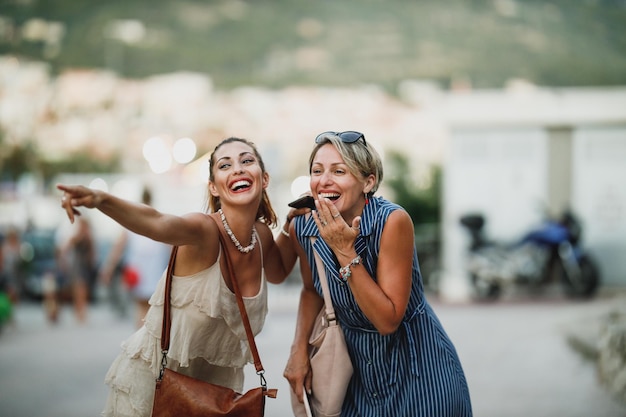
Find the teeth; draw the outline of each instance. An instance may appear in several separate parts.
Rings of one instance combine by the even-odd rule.
[[[250,186],[250,182],[243,180],[241,180],[236,182],[232,185],[231,189],[236,189],[240,187],[243,187]]]
[[[321,198],[337,198],[341,195],[337,193],[320,193],[319,196]]]

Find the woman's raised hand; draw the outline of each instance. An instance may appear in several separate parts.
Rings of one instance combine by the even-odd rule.
[[[347,252],[353,249],[356,238],[359,234],[361,217],[357,216],[352,221],[352,225],[348,225],[330,199],[322,198],[316,201],[317,206],[317,210],[313,211],[313,217],[320,231],[320,235],[329,246],[336,252]]]
[[[63,191],[63,195],[61,199],[61,207],[64,208],[71,223],[74,223],[75,217],[80,215],[80,212],[75,208],[82,206],[88,208],[95,208],[99,204],[100,198],[99,192],[95,190],[82,186],[73,186],[61,184],[57,184],[57,189]]]

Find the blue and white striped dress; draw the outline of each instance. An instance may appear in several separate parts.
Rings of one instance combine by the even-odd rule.
[[[313,245],[310,236],[320,236],[316,225],[311,216],[297,216],[295,224],[298,239],[305,251],[313,272],[314,285],[321,297],[322,292],[313,253],[314,248],[321,257],[325,265],[335,311],[343,329],[354,368],[354,372],[342,410],[342,417],[383,417],[387,416],[426,417],[463,417],[472,416],[470,396],[463,370],[455,348],[425,297],[416,251],[413,256],[412,289],[405,317],[395,333],[383,336],[379,334],[356,303],[348,285],[342,282],[338,273],[339,267],[332,251],[320,237]],[[363,258],[363,264],[375,281],[380,271],[376,270],[383,228],[391,212],[402,208],[384,199],[379,197],[370,199],[362,214],[361,232],[355,243],[356,252]]]

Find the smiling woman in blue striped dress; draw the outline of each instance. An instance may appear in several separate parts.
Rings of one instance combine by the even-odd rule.
[[[323,304],[322,293],[313,252],[319,254],[324,263],[335,310],[344,332],[354,371],[343,406],[341,416],[379,417],[383,416],[430,417],[461,417],[472,416],[470,396],[463,370],[454,346],[425,297],[414,241],[413,224],[407,212],[397,205],[380,197],[373,197],[383,177],[382,163],[377,153],[360,132],[326,132],[319,135],[309,161],[311,191],[316,200],[316,207],[311,216],[297,216],[290,222],[289,231],[300,257],[303,282],[295,336],[284,374],[298,398],[302,398],[302,386],[310,390],[310,368],[307,345],[315,317]],[[314,244],[310,238],[314,236],[318,238]]]

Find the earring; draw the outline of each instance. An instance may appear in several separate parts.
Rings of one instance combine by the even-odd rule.
[[[365,202],[366,206],[369,202],[368,193],[364,193]]]

